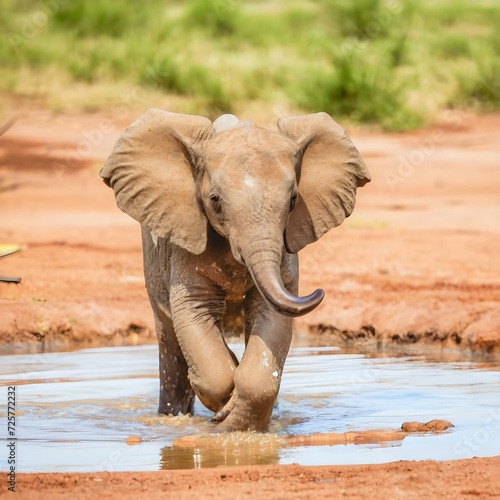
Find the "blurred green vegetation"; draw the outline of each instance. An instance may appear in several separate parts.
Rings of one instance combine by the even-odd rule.
[[[0,46],[1,75],[0,92],[27,96],[48,96],[55,102],[64,95],[54,81],[70,86],[75,82],[105,86],[120,82],[186,97],[188,110],[212,117],[222,112],[229,112],[254,101],[268,107],[278,102],[306,112],[325,111],[340,119],[377,125],[390,130],[412,129],[429,122],[445,109],[463,107],[479,110],[499,109],[500,105],[500,1],[467,0],[319,0],[285,1],[201,0],[179,1],[143,0],[137,4],[128,0],[0,0],[2,39]],[[95,107],[107,105],[106,99],[96,100]]]

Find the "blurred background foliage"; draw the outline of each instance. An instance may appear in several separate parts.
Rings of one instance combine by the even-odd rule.
[[[234,112],[253,102],[269,107],[279,102],[303,112],[325,111],[354,123],[373,124],[388,130],[412,129],[436,119],[446,109],[461,107],[480,111],[500,108],[500,2],[496,0],[318,0],[287,1],[201,0],[178,1],[146,0],[136,3],[129,0],[0,0],[2,37],[0,51],[2,74],[0,90],[3,94],[46,99],[55,107],[65,107],[71,95],[66,89],[74,87],[81,93],[91,88],[114,89],[117,83],[185,97],[181,111],[215,116],[223,112]],[[84,106],[94,109],[109,106],[109,93],[92,94]]]

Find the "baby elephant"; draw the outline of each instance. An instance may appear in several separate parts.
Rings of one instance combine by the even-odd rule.
[[[118,207],[141,224],[146,286],[153,311],[159,345],[160,385],[159,412],[166,414],[192,413],[195,394],[215,415],[212,420],[225,430],[266,430],[275,404],[292,335],[292,318],[309,312],[323,300],[324,292],[318,289],[308,296],[298,297],[298,251],[344,221],[354,209],[356,189],[370,180],[370,175],[358,151],[342,128],[326,113],[281,118],[278,122],[278,132],[262,128],[249,121],[240,122],[234,115],[223,115],[213,123],[207,118],[150,109],[122,133],[100,173],[106,184],[114,190]],[[246,348],[240,363],[225,343],[224,332],[244,333]]]

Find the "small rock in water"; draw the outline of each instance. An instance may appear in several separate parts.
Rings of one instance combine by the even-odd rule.
[[[130,435],[126,440],[126,444],[130,446],[132,446],[140,444],[142,442],[142,438],[140,436],[134,435]]]
[[[410,422],[406,422],[402,424],[401,429],[406,432],[421,432],[438,431],[442,431],[455,426],[452,423],[444,420],[439,420],[435,419],[430,421],[426,423],[416,422],[417,421]]]

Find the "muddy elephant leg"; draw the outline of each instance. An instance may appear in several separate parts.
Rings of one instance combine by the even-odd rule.
[[[280,386],[283,369],[290,346],[292,335],[292,318],[279,313],[265,301],[258,291],[254,289],[246,298],[246,348],[241,362],[236,371],[234,379],[235,388],[232,398],[213,419],[224,430],[247,430],[266,431],[276,402]],[[296,255],[285,254],[283,259],[282,278],[285,286],[291,293],[298,294],[298,259]]]
[[[247,344],[242,360],[235,373],[234,382],[235,388],[230,401],[213,419],[224,430],[247,430],[266,431],[275,405],[280,386],[284,363],[291,343],[292,325],[292,319],[279,314],[266,303],[256,291],[255,296],[252,300],[252,310],[249,314]]]
[[[173,327],[172,322],[169,317],[154,308],[155,312],[155,324],[159,347],[159,374],[160,382],[159,405],[159,413],[176,415],[180,414],[192,414],[195,396],[190,383],[188,373],[188,366],[177,340]]]
[[[143,226],[142,231],[144,270],[146,285],[155,320],[155,326],[159,347],[159,376],[160,380],[159,413],[176,415],[181,414],[193,413],[194,395],[189,381],[187,364],[177,340],[170,317],[169,303],[170,299],[169,290],[169,266],[171,250],[165,239],[159,238],[153,242],[149,229]]]
[[[216,298],[209,299],[205,294],[206,299],[201,300],[173,295],[171,299],[171,306],[173,322],[178,341],[187,362],[190,382],[192,387],[202,403],[209,409],[215,412],[219,411],[230,398],[234,388],[234,374],[238,363],[236,358],[228,347],[218,326],[218,312],[223,310],[223,300]]]

